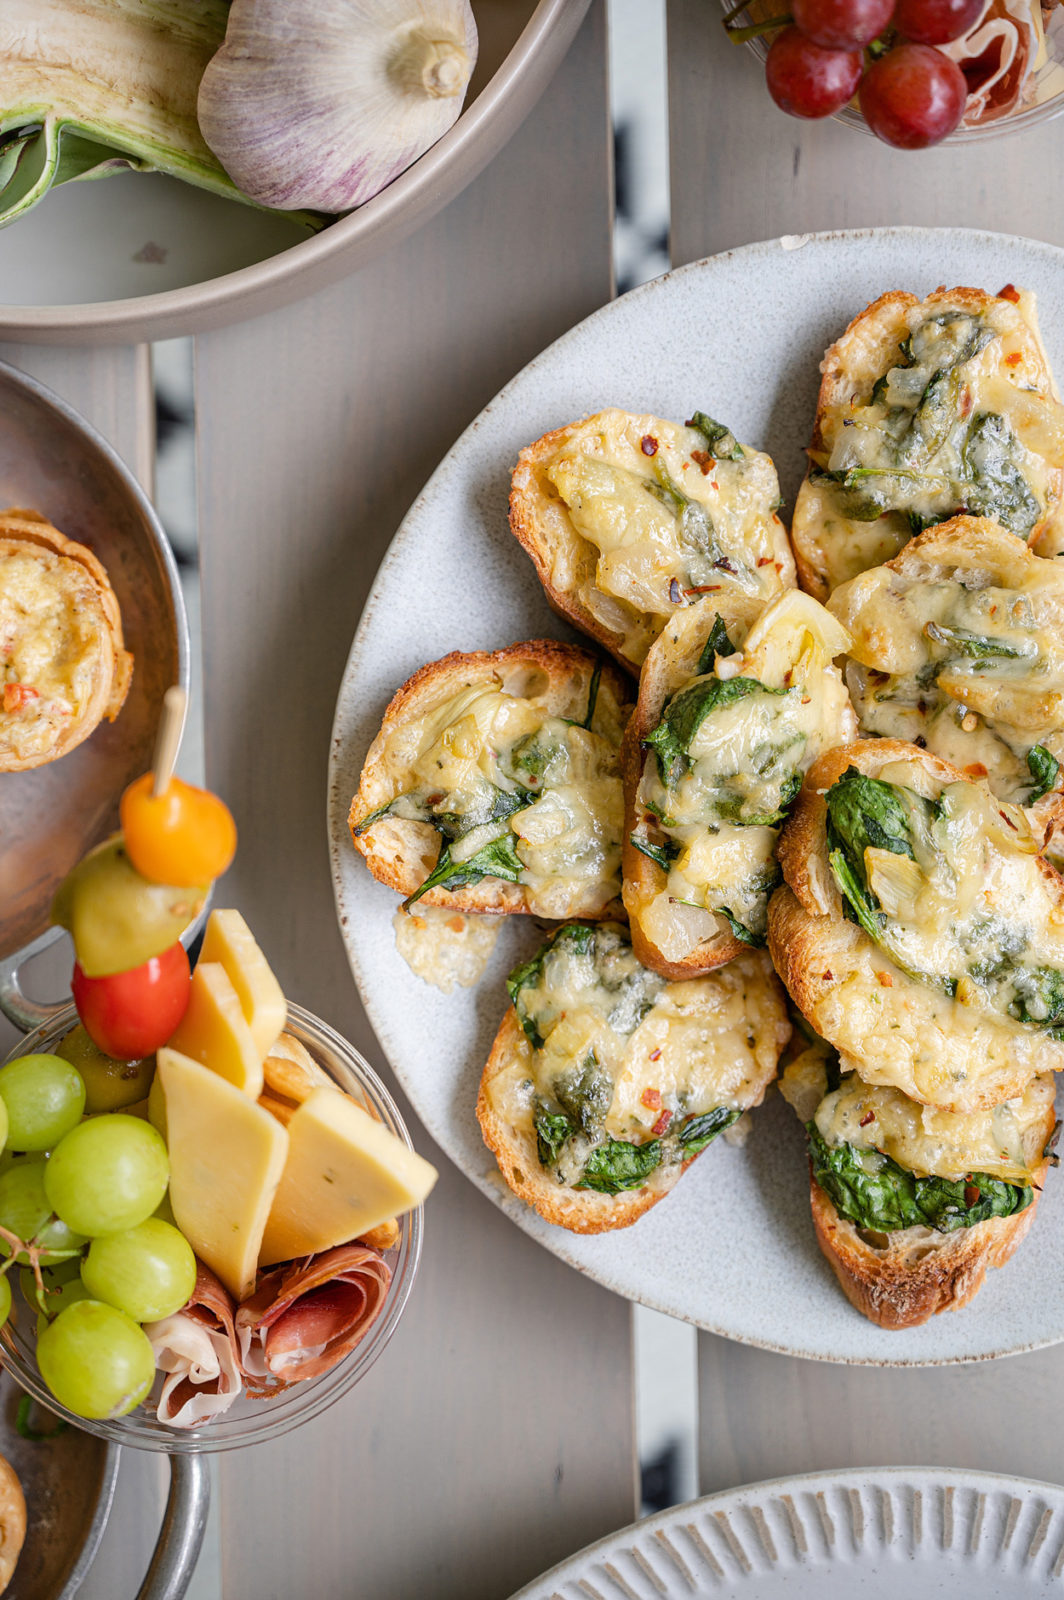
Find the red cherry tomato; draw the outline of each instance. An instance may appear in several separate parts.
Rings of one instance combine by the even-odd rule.
[[[137,967],[103,977],[89,978],[76,963],[72,983],[74,1001],[84,1027],[101,1051],[119,1060],[133,1060],[147,1056],[166,1043],[181,1022],[188,1004],[191,979],[189,959],[180,942]]]

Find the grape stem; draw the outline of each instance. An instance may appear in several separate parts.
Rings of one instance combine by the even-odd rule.
[[[761,36],[769,32],[792,24],[794,18],[789,14],[784,14],[741,28],[733,28],[728,25],[728,16],[724,20],[725,30],[730,40],[736,43],[744,43]],[[745,8],[745,4],[729,14],[729,18]]]
[[[43,1298],[45,1292],[40,1263],[40,1255],[43,1247],[36,1243],[36,1236],[31,1241],[25,1241],[15,1234],[0,1225],[0,1238],[11,1247],[11,1255],[0,1263],[0,1277],[6,1275],[16,1263],[17,1255],[24,1253],[33,1272],[38,1289]],[[50,1221],[58,1220],[53,1216]]]

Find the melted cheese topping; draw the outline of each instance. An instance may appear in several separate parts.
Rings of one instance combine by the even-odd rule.
[[[812,471],[799,493],[794,528],[816,545],[830,588],[895,555],[916,530],[964,510],[994,518],[1024,538],[1038,531],[1060,500],[1064,449],[1064,408],[1054,399],[1036,340],[1015,303],[997,298],[979,312],[937,297],[930,304],[886,308],[878,318],[864,319],[834,347],[849,379],[821,416],[822,449],[811,453]]]
[[[422,906],[408,912],[398,911],[393,918],[397,950],[415,975],[448,995],[457,986],[474,987],[480,979],[494,949],[502,924],[502,917],[469,915],[440,907]]]
[[[995,793],[1009,801],[1025,802],[1033,784],[1026,756],[1035,743],[1064,759],[1064,570],[1017,545],[1015,558],[999,533],[1000,560],[992,562],[985,537],[980,542],[981,565],[948,566],[948,551],[937,552],[934,564],[922,562],[915,552],[899,572],[881,566],[842,585],[830,598],[829,608],[854,636],[846,680],[864,732],[914,742],[919,741],[972,776],[986,776]],[[964,541],[956,540],[958,560],[964,562]]]
[[[774,513],[781,500],[775,467],[768,455],[733,444],[737,459],[716,459],[700,430],[611,409],[570,430],[545,468],[546,479],[566,506],[573,529],[598,552],[593,583],[586,584],[578,596],[597,621],[624,638],[623,653],[638,664],[670,615],[707,592],[720,593],[722,614],[771,599],[782,587],[794,584],[793,563],[782,524]]]
[[[768,897],[778,878],[774,852],[781,817],[808,767],[824,750],[852,739],[857,726],[842,679],[831,658],[848,648],[849,636],[812,597],[791,590],[769,605],[751,631],[741,653],[716,658],[713,672],[691,679],[681,691],[685,695],[739,678],[758,685],[742,698],[710,711],[698,725],[687,751],[687,768],[675,783],[665,784],[657,755],[648,756],[637,796],[635,841],[663,847],[674,858],[660,890],[638,913],[645,931],[669,961],[682,959],[701,942],[737,922],[757,940],[764,936]]]
[[[41,549],[19,547],[0,555],[0,749],[24,761],[51,749],[88,702],[110,651],[110,637],[91,576],[80,563]]]
[[[957,1181],[975,1170],[1020,1185],[1027,1184],[1041,1163],[1047,1136],[1052,1131],[1055,1088],[1051,1074],[1035,1077],[1022,1096],[1003,1102],[990,1110],[970,1113],[952,1112],[920,1104],[891,1087],[864,1084],[847,1057],[840,1058],[843,1076],[838,1088],[829,1093],[824,1046],[817,1045],[804,1052],[785,1068],[779,1088],[804,1124],[813,1121],[828,1146],[843,1144],[880,1151],[917,1176],[937,1176]]]
[[[536,1106],[573,1105],[573,1087],[593,1055],[595,1113],[582,1133],[570,1139],[552,1172],[563,1184],[576,1182],[591,1150],[610,1138],[640,1144],[665,1136],[670,1124],[723,1107],[741,1111],[761,1102],[789,1032],[785,1010],[766,956],[750,951],[707,977],[673,984],[639,966],[623,928],[600,924],[590,949],[579,950],[560,940],[545,959],[537,984],[521,989],[518,1002],[545,1039],[537,1049],[523,1036],[508,1065],[484,1086],[496,1112],[534,1142]],[[683,1150],[666,1146],[666,1161],[683,1161]]]
[[[386,737],[381,765],[392,789],[390,817],[439,827],[456,868],[471,862],[483,850],[501,840],[516,854],[530,911],[548,917],[597,914],[619,894],[623,799],[619,767],[621,710],[603,687],[597,696],[592,729],[570,723],[564,715],[549,714],[542,698],[510,693],[491,682],[473,684],[417,718],[398,724]],[[576,719],[586,714],[586,704],[566,708]]]

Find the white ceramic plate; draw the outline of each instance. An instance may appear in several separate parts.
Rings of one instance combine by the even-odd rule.
[[[668,1511],[605,1538],[524,1588],[513,1600],[686,1600],[693,1595],[755,1600],[885,1600],[935,1595],[936,1600],[981,1600],[1008,1595],[1010,1600],[1044,1600],[1061,1594],[1064,1569],[1064,1490],[1052,1485],[959,1470],[890,1468],[806,1475],[724,1492]]]
[[[774,456],[789,505],[803,471],[803,448],[811,431],[822,351],[858,311],[884,291],[902,287],[923,295],[942,283],[1000,288],[1010,280],[1039,291],[1043,332],[1055,370],[1064,376],[1064,252],[1044,244],[975,232],[893,229],[788,239],[753,245],[677,271],[610,304],[550,347],[507,386],[455,445],[408,514],[378,573],[352,648],[337,705],[330,776],[330,826],[333,872],[341,929],[363,1000],[384,1050],[425,1126],[462,1171],[529,1233],[562,1258],[618,1292],[729,1337],[796,1355],[849,1362],[927,1364],[1016,1352],[1064,1340],[1064,1257],[1057,1244],[1064,1217],[1064,1177],[1051,1177],[1035,1229],[1008,1268],[994,1273],[971,1308],[902,1333],[886,1333],[867,1322],[845,1301],[813,1239],[802,1129],[778,1096],[753,1116],[750,1140],[742,1150],[718,1141],[686,1174],[672,1195],[629,1229],[585,1239],[544,1223],[502,1186],[479,1135],[474,1106],[479,1076],[506,1004],[503,975],[542,937],[527,918],[510,918],[479,988],[446,996],[415,978],[393,948],[395,895],[372,880],[350,843],[345,819],[364,756],[392,692],[418,667],[453,650],[494,649],[538,635],[572,636],[547,607],[528,559],[507,530],[508,477],[520,448],[553,427],[611,404],[679,419],[701,407]]]
[[[590,0],[508,0],[503,4],[473,2],[480,32],[480,53],[466,106],[457,122],[432,149],[378,196],[312,238],[293,224],[166,177],[125,173],[101,181],[70,183],[47,195],[34,212],[0,233],[0,339],[82,344],[168,338],[266,312],[346,276],[429,219],[473,180],[514,133],[546,87],[573,40]]]

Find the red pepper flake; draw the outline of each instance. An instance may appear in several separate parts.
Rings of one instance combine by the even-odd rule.
[[[17,683],[9,683],[4,685],[3,694],[3,710],[7,713],[13,713],[21,710],[32,701],[39,698],[39,691],[28,685]]]
[[[769,557],[758,558],[757,563],[758,568],[768,565],[773,565],[773,558]]]
[[[643,1091],[641,1098],[641,1104],[647,1109],[661,1110],[661,1093],[659,1089],[655,1088],[648,1088]],[[660,1055],[660,1051],[656,1053]],[[651,1059],[655,1059],[652,1055]]]
[[[833,974],[831,970],[827,969],[822,973],[822,981],[833,981]]]
[[[659,447],[658,440],[649,434],[643,436],[640,443],[640,447],[643,454],[648,457],[652,457],[656,455]]]
[[[1005,357],[1005,364],[1011,367],[1019,366],[1023,358],[1021,352],[1013,352]]]
[[[719,485],[717,481],[713,480],[710,485],[711,489],[716,492],[719,492]]]
[[[959,410],[959,415],[963,418],[969,416],[973,408],[973,398],[971,389],[966,385],[961,394]]]
[[[869,1110],[865,1116],[861,1119],[860,1118],[859,1126],[863,1128],[867,1126],[876,1120],[874,1111]]]
[[[697,463],[703,476],[708,476],[715,464],[715,460],[709,452],[701,450],[693,450],[691,453],[692,460]]]
[[[893,976],[888,972],[882,970],[877,973],[877,979],[881,986],[888,988],[893,987]]]
[[[1018,831],[1017,826],[1005,813],[999,811],[999,814],[1004,822],[1014,831]]]
[[[651,1131],[655,1137],[659,1137],[665,1133],[671,1122],[673,1115],[672,1111],[664,1110],[653,1125]]]
[[[670,581],[669,590],[669,598],[671,603],[678,605],[681,600],[681,593],[677,578],[673,577]]]
[[[970,1208],[975,1206],[979,1201],[981,1197],[981,1192],[978,1186],[971,1182],[966,1182],[964,1193],[965,1205]]]
[[[684,595],[688,597],[694,595],[719,592],[723,585],[703,585],[686,588],[682,591]]]
[[[988,768],[982,763],[977,762],[969,765],[963,769],[965,774],[973,778],[984,778],[988,776]]]
[[[800,703],[804,706],[811,703],[811,696],[803,696]]]
[[[660,1059],[662,1052],[660,1048],[658,1048],[650,1054],[649,1059],[652,1061],[656,1061]]]
[[[1010,282],[1003,287],[998,293],[997,298],[1005,299],[1018,304],[1021,296],[1015,286]]]

